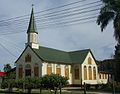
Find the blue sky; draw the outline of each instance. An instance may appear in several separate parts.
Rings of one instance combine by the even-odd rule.
[[[97,60],[103,60],[111,57],[114,53],[114,47],[116,44],[116,42],[113,36],[113,27],[111,22],[102,34],[100,28],[95,22],[80,24],[66,26],[56,27],[54,25],[51,27],[47,27],[43,29],[38,29],[41,28],[42,28],[42,22],[36,20],[38,30],[37,28],[37,30],[39,34],[38,37],[39,44],[42,46],[53,48],[66,51],[80,50],[89,48],[90,49],[91,49],[94,55]],[[16,22],[18,23],[22,23],[22,26],[24,27],[20,27],[18,28],[16,23],[12,22],[8,23],[9,24],[7,27],[1,26],[1,25],[5,25],[0,23],[0,37],[1,43],[4,47],[0,46],[0,68],[2,71],[4,64],[10,63],[13,67],[15,61],[19,56],[21,54],[25,47],[26,39],[26,33],[28,24],[28,20],[27,22],[19,22],[20,20]],[[30,14],[31,10],[31,5],[34,4],[34,9],[35,13],[37,12],[51,8],[57,7],[62,5],[77,1],[81,1],[79,0],[32,0],[0,0],[0,21],[6,19],[12,18],[24,15]],[[81,2],[80,5],[87,4],[85,3],[94,2],[91,0],[82,0],[85,2]],[[2,35],[3,33],[14,32],[20,32],[21,30],[21,33],[17,33],[13,34]],[[38,18],[42,17],[41,16],[36,14]],[[73,6],[77,6],[80,4],[76,4]],[[61,22],[64,20],[60,19],[59,21]],[[93,1],[97,1],[99,0],[95,0]],[[46,22],[49,22],[49,18],[48,21]]]

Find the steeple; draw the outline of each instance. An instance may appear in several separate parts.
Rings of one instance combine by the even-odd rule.
[[[29,22],[28,30],[27,30],[27,43],[26,43],[26,47],[28,45],[31,46],[31,48],[34,48],[34,49],[39,49],[39,45],[37,41],[37,35],[38,35],[38,32],[36,31],[37,29],[36,29],[36,23],[35,23],[34,11],[32,6],[31,16],[30,16],[30,21]],[[33,5],[32,5],[33,6]]]
[[[36,28],[35,18],[34,18],[34,10],[32,6],[31,16],[30,16],[29,26],[28,27],[27,33],[34,32],[34,33],[39,33],[36,31],[38,29]],[[33,5],[32,5],[33,6]]]

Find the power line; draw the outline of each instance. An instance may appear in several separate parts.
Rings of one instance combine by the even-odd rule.
[[[50,15],[51,16],[50,14],[53,14],[60,13],[60,12],[72,10],[77,8],[78,9],[79,7],[79,10],[87,9],[92,8],[90,7],[95,7],[93,4],[96,4],[97,3],[97,6],[102,5],[100,4],[102,3],[98,4],[100,1],[96,1],[94,2],[81,5],[68,8],[56,11],[44,14],[43,14],[39,16],[43,16],[48,15],[46,16]],[[81,7],[84,7],[89,5],[93,5],[94,6],[91,6],[87,8],[83,8],[81,9]],[[41,12],[36,12],[39,13]]]
[[[64,19],[65,17],[75,16],[75,15],[80,15],[85,13],[88,13],[93,11],[97,11],[96,9],[95,10],[94,9],[93,10],[87,10],[87,11],[85,9],[89,9],[93,7],[97,7],[98,5],[94,5],[94,6],[86,7],[86,8],[78,9],[73,11],[65,12],[60,14],[52,15],[52,16],[45,16],[44,19],[41,19],[41,17],[40,18],[39,17],[37,21],[41,21],[41,23],[45,22],[45,21],[48,21],[48,20],[56,20],[57,19],[58,20],[58,19]],[[22,23],[17,23],[18,24],[17,26]],[[57,16],[57,17],[53,17],[53,16]],[[49,19],[47,17],[51,17]],[[82,11],[82,10],[85,10],[85,11]],[[70,14],[67,14],[67,13],[70,13]],[[77,11],[79,12],[77,13]],[[74,13],[75,11],[76,13]],[[16,24],[15,22],[14,24]],[[57,15],[58,15],[58,16]],[[12,25],[13,25],[13,24]],[[22,25],[23,25],[23,24]]]
[[[57,7],[51,8],[37,12],[35,14],[44,12],[52,10],[57,9],[68,6],[76,4],[82,2],[87,1],[85,0],[78,0],[80,1],[73,2],[63,5]],[[24,15],[20,16],[7,19],[1,20],[0,21],[0,22],[13,20],[14,19],[24,18],[25,17],[30,15],[28,14],[26,15]]]
[[[20,47],[12,41],[5,39],[7,38],[0,37],[2,40],[6,40],[5,41],[10,43],[10,45],[11,43],[13,47],[13,45],[20,51],[21,51]]]
[[[68,11],[66,12],[65,10],[65,12],[52,15],[49,15],[37,18],[35,19],[40,19],[45,21],[46,20],[49,18],[49,20],[53,19],[51,20],[55,19],[58,19],[71,16],[72,15],[76,15],[86,13],[88,13],[92,11],[97,11],[93,9],[91,10],[88,9],[95,8],[96,8],[101,4],[97,4],[99,5],[96,5],[84,8],[80,9],[72,10],[73,11]],[[87,8],[88,10],[86,10]],[[75,14],[75,12],[76,12],[76,13]],[[77,12],[78,12],[78,13],[77,14]],[[61,17],[61,15],[62,15],[62,16]],[[65,15],[67,16],[64,16]],[[54,16],[55,16],[55,17],[54,18]],[[56,18],[56,16],[57,16],[57,17]],[[42,19],[43,18],[45,19]],[[43,22],[43,21],[42,20],[42,22]]]
[[[95,1],[95,2],[88,3],[80,6],[75,6],[76,7],[66,8],[67,9],[59,10],[59,11],[54,11],[54,12],[46,13],[46,14],[40,15],[41,17],[46,18],[44,16],[47,15],[47,16],[54,16],[54,15],[50,15],[50,14],[55,14],[55,13],[64,12],[64,11],[73,10],[73,9],[80,8],[79,10],[84,10],[84,9],[88,9],[93,7],[100,6],[101,4],[95,5],[95,6],[93,4],[99,3],[100,1]],[[28,19],[29,17],[25,17],[22,19],[22,18],[20,19],[20,17],[18,17],[19,19],[16,19],[15,20],[13,19],[13,21],[15,22],[15,21],[18,21],[20,22],[23,21],[24,18],[24,21],[27,21],[28,22]],[[84,7],[89,5],[93,5],[93,6],[89,6],[89,7],[83,8],[82,9],[80,7]],[[38,14],[41,13],[41,11],[40,12],[37,12],[35,14]],[[4,21],[3,20],[2,21],[0,21],[0,23],[2,22],[2,25]],[[9,18],[8,21],[6,23],[9,22]],[[61,14],[58,14],[56,16]],[[37,15],[36,17],[38,17]],[[70,13],[71,11],[69,12]],[[78,11],[78,10],[77,10]],[[27,19],[27,20],[26,20]],[[3,22],[2,21],[3,21]],[[11,22],[11,21],[10,22]]]
[[[49,16],[47,16],[46,17],[44,16],[45,19],[41,19],[41,17],[37,19],[41,19],[41,20],[38,20],[38,21],[41,21],[41,23],[44,22],[48,20],[46,19],[47,17],[52,17],[52,18],[50,18],[49,20],[56,20],[56,18],[53,18],[53,15],[52,16],[49,15]],[[74,12],[74,11],[79,11],[80,10],[80,11],[85,9],[88,9],[93,7],[96,7],[99,6],[99,4],[94,6],[90,6],[85,8],[79,9],[73,11],[66,12],[66,13]],[[20,26],[20,24],[22,24],[23,27],[23,23],[20,23],[22,21],[24,22],[24,21],[27,21],[28,24],[28,19],[27,20],[26,19],[24,21],[20,19],[20,21],[19,20],[14,20],[14,21],[19,21],[19,22],[16,23],[14,22],[14,24],[12,24],[13,26],[14,24],[19,24],[17,26],[19,25]],[[92,3],[84,4],[83,6],[93,4],[100,2],[100,1],[92,2]],[[57,19],[64,18],[64,17],[57,17]],[[60,14],[54,15],[54,16],[60,15]],[[61,14],[61,16],[62,14],[65,14],[65,12]],[[9,26],[9,24],[6,25],[6,26]],[[70,17],[69,14],[68,17]],[[41,21],[41,20],[43,20],[43,21]],[[55,13],[55,12],[54,12]],[[45,14],[44,14],[45,15]],[[75,14],[76,15],[76,14]],[[79,14],[78,14],[79,15]],[[3,26],[3,25],[2,26]],[[5,25],[4,26],[5,26]]]
[[[17,56],[15,55],[8,49],[2,44],[0,42],[0,46],[4,48],[6,51],[7,52],[11,55],[17,58]]]
[[[44,27],[48,26],[47,27],[51,25],[52,26],[58,25],[62,25],[72,23],[83,21],[93,19],[97,17],[98,16],[91,16],[89,17],[83,18],[75,19],[68,21],[60,22],[47,25],[45,25]],[[42,27],[43,27],[43,26],[42,26]]]
[[[68,22],[54,23],[54,24],[49,24],[49,25],[42,26],[41,28],[38,29],[43,29],[53,26],[55,27],[71,26],[71,25],[76,25],[76,23],[84,24],[89,22],[93,22],[93,20],[92,19],[95,19],[96,18],[96,16],[91,16],[92,17],[82,18],[82,19],[75,19],[75,20],[67,21]],[[19,32],[9,32],[9,33],[3,33],[3,34],[0,34],[0,36],[3,36],[3,35],[11,35],[11,34],[17,34],[17,33],[21,33],[27,30],[24,30]],[[85,21],[85,22],[81,22],[81,21]],[[91,20],[92,20],[92,21]],[[95,20],[94,21],[95,21]]]
[[[81,16],[73,18],[75,17],[73,16],[76,16],[86,14],[97,11],[98,10],[100,9],[85,10],[85,9],[89,9],[93,7],[97,7],[99,4],[98,5],[94,5],[83,8],[78,10],[79,9],[72,11],[68,11],[73,13],[69,14],[65,13],[67,14],[63,13],[60,14],[62,15],[53,18],[53,14],[52,16],[48,16],[52,18],[48,19],[49,21],[54,20],[59,20],[64,19],[64,23],[63,21],[62,25],[63,24],[70,24],[68,22],[72,22],[71,21],[71,19],[73,20],[74,19],[75,20],[74,23],[76,20],[75,19],[78,18],[82,17]],[[54,22],[50,22],[52,23],[48,22],[50,23],[48,24],[44,22],[48,20],[47,19],[44,19],[38,18],[37,23],[39,23],[41,21],[41,23],[43,27],[45,27],[49,25],[53,25]],[[22,23],[18,24],[15,23],[11,25],[14,25],[12,26],[16,25],[15,28],[15,29],[19,28],[17,29],[21,28],[20,29],[24,27],[22,26],[26,26]],[[5,28],[9,30],[9,33],[4,33],[1,35],[6,35],[16,33],[14,34],[19,33],[21,32],[10,32],[10,30],[11,29]],[[97,2],[93,2],[92,3],[88,3],[88,4],[92,4]],[[59,24],[60,26],[61,23],[57,23],[57,26]],[[68,17],[72,17],[71,18],[70,20],[69,19]],[[67,23],[66,22],[66,20],[69,20],[69,21],[67,21]],[[81,21],[87,20],[85,19]],[[80,21],[79,19],[77,22]],[[87,15],[86,19],[88,17]],[[64,18],[68,18],[68,19],[66,19]],[[85,11],[80,11],[83,10]],[[46,18],[46,16],[44,17]],[[40,20],[44,20],[42,21]],[[24,31],[26,31],[25,29]],[[76,12],[77,11],[79,12]]]
[[[78,15],[84,14],[85,13],[89,13],[94,11],[98,11],[100,9],[98,8],[94,9],[85,11],[80,12],[82,11],[79,12],[68,14],[61,15],[53,18],[49,18],[52,20],[56,19],[54,20],[63,19],[65,20],[63,21],[67,20],[64,18],[72,17]],[[47,23],[43,21],[40,23],[44,24],[45,24]],[[40,22],[40,20],[37,21]],[[80,18],[80,17],[79,16],[79,18]],[[43,23],[43,22],[44,22],[45,23]]]
[[[12,34],[15,33],[16,34],[16,33],[20,33],[20,32],[11,32],[9,31],[9,33],[4,33],[0,35],[8,35],[8,34]],[[44,24],[39,26],[40,26],[44,27],[49,25],[53,25],[53,24],[47,24],[47,25],[44,25]],[[68,24],[68,22],[71,22],[71,20],[67,21],[67,23],[65,22],[65,19],[64,22],[62,24]],[[76,20],[76,19],[74,19],[75,21],[74,22],[76,21],[82,21],[78,19]],[[84,20],[86,20],[87,17],[89,16],[86,17],[86,18],[82,19],[83,22]],[[54,23],[56,25],[56,24],[58,25],[59,24],[60,25],[60,23]],[[19,28],[21,28],[20,26]],[[10,29],[7,29],[10,30]],[[26,31],[26,30],[23,30]],[[72,19],[73,20],[73,18]],[[16,29],[16,28],[15,29]],[[17,31],[17,30],[16,30]]]

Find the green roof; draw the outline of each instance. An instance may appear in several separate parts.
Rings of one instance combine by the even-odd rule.
[[[81,50],[77,51],[69,52],[70,57],[72,61],[72,63],[81,63],[81,65],[84,61],[89,51],[90,52],[91,52],[90,49],[84,49],[86,50]]]
[[[33,49],[37,55],[45,61],[52,62],[68,63],[81,63],[82,64],[86,57],[88,53],[89,51],[90,53],[90,49],[76,51],[68,52],[54,49],[45,47],[41,47],[40,45],[39,49]]]

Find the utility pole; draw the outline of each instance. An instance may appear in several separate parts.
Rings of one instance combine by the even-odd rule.
[[[84,94],[86,94],[86,85],[84,81]]]

